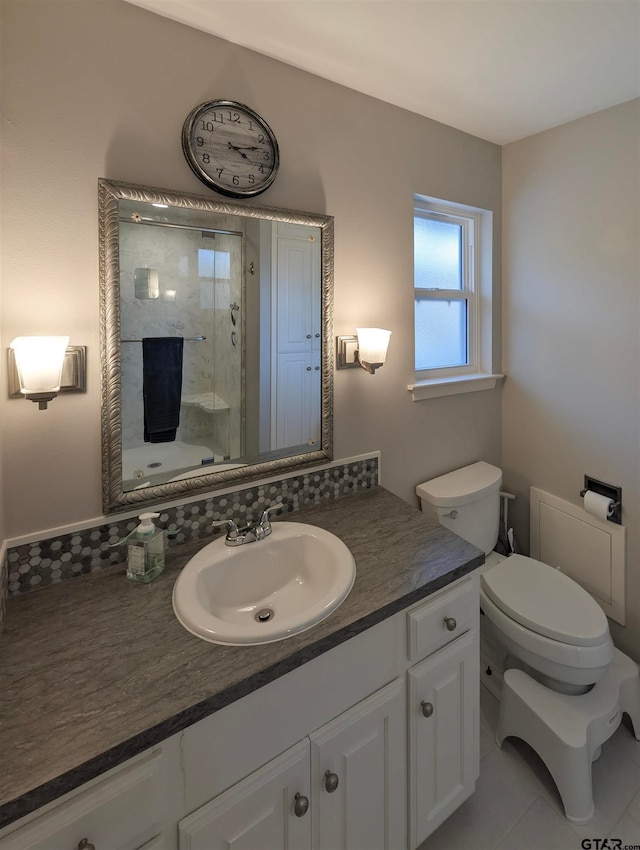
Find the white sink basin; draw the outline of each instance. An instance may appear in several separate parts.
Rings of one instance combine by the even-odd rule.
[[[229,548],[222,538],[204,547],[186,564],[176,582],[173,594],[173,608],[180,623],[194,635],[210,642],[233,645],[268,643],[295,635],[322,621],[342,603],[352,588],[356,573],[355,562],[349,549],[339,538],[323,529],[302,523],[279,522],[272,524],[272,532],[266,539]]]

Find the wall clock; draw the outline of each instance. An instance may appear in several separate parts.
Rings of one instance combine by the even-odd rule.
[[[184,154],[189,165],[199,179],[211,188],[229,197],[238,198],[252,197],[265,191],[274,182],[279,166],[279,151],[276,137],[266,122],[254,111],[241,103],[225,100],[214,100],[202,104],[193,109],[184,123],[182,133],[182,145]]]

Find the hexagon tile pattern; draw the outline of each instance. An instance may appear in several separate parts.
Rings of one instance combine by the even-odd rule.
[[[219,496],[213,496],[185,505],[156,509],[160,516],[156,523],[169,533],[168,546],[211,536],[211,522],[215,519],[257,519],[265,508],[282,500],[289,513],[305,506],[374,487],[378,482],[378,459],[374,457],[306,473],[266,484],[257,483],[252,486]],[[0,570],[0,623],[6,593],[14,595],[49,585],[114,564],[123,563],[126,557],[124,546],[116,545],[138,525],[138,518],[114,519],[102,525],[8,549],[6,562]]]

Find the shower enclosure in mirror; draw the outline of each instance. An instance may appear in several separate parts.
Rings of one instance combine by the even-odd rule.
[[[103,180],[99,184],[103,391],[103,491],[105,511],[224,486],[330,459],[332,430],[332,351],[333,221],[331,217],[211,200],[206,197]]]

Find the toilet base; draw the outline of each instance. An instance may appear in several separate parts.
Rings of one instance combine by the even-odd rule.
[[[509,735],[522,739],[540,756],[551,773],[562,799],[567,819],[578,824],[588,823],[594,815],[591,767],[601,747],[619,727],[623,712],[631,718],[635,737],[640,741],[640,676],[638,666],[620,651],[615,650],[613,660],[602,679],[588,693],[575,696],[558,693],[537,682],[521,670],[509,669],[504,674],[496,739],[499,747]]]
[[[504,674],[504,668],[502,663],[489,651],[482,644],[481,639],[480,658],[480,674],[481,682],[498,701],[501,702]]]

